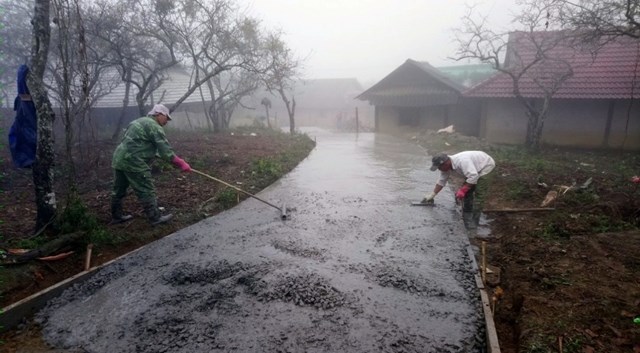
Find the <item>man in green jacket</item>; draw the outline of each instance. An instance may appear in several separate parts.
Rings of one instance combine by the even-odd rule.
[[[112,223],[120,223],[130,220],[133,216],[123,214],[122,200],[126,195],[127,190],[130,185],[144,209],[145,214],[151,224],[156,225],[167,222],[173,218],[172,214],[162,215],[157,205],[157,199],[151,175],[150,161],[157,156],[162,159],[170,161],[184,172],[190,172],[192,167],[174,153],[167,139],[163,128],[171,118],[169,109],[161,104],[157,104],[147,115],[131,122],[125,132],[121,142],[114,151],[112,162],[112,167],[114,171],[114,182],[111,200]]]

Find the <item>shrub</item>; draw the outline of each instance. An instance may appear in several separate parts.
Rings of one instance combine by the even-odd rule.
[[[89,243],[102,244],[114,243],[117,239],[112,236],[99,221],[96,216],[91,213],[82,200],[77,197],[71,196],[66,206],[63,211],[56,220],[56,228],[60,230],[63,234],[66,234],[80,231],[86,233],[86,239]]]

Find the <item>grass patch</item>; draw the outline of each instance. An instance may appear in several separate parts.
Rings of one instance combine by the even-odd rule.
[[[225,188],[219,192],[216,198],[216,202],[217,202],[221,209],[225,210],[234,207],[237,203],[237,191],[231,188]]]
[[[520,181],[508,181],[507,191],[504,197],[509,200],[519,200],[526,199],[530,198],[534,196],[534,194],[527,184]]]
[[[548,241],[550,240],[567,239],[571,237],[571,233],[566,227],[563,221],[559,219],[552,219],[544,224],[540,230],[534,234],[537,236]]]
[[[522,348],[521,346],[522,352],[527,353],[550,353],[555,351],[550,349],[548,344],[545,341],[544,337],[538,335],[529,339],[527,343],[526,342]]]
[[[591,192],[579,190],[579,191],[568,192],[562,195],[562,201],[566,206],[575,207],[586,207],[594,204],[600,199],[597,195]]]
[[[276,180],[282,173],[282,166],[280,161],[270,158],[262,158],[255,160],[251,163],[250,172],[251,177],[261,184],[268,184]]]
[[[556,276],[546,277],[541,280],[541,284],[543,288],[548,289],[554,289],[558,286],[571,286],[572,284],[570,280],[563,275],[559,275],[561,276]],[[557,325],[559,325],[564,322],[558,322]]]
[[[601,214],[587,214],[584,218],[592,232],[599,233],[612,232],[616,232],[634,229],[635,227],[634,225],[624,221],[620,219],[615,219],[611,217]]]

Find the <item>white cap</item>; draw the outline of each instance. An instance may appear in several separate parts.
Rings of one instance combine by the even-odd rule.
[[[154,116],[158,114],[162,114],[166,116],[170,120],[172,120],[170,114],[170,112],[168,108],[162,104],[156,104],[150,112],[149,110],[148,115],[153,116]]]

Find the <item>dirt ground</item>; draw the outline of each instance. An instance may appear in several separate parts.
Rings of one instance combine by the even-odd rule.
[[[634,324],[633,319],[640,314],[640,211],[640,189],[629,180],[640,173],[640,159],[637,153],[625,153],[618,151],[601,152],[545,148],[539,154],[528,155],[521,150],[502,146],[492,146],[473,138],[428,132],[410,137],[427,148],[431,154],[441,151],[451,153],[474,149],[483,149],[495,158],[497,166],[490,176],[489,194],[484,206],[491,230],[490,236],[470,239],[479,246],[485,241],[488,267],[495,272],[486,277],[491,291],[496,294],[495,317],[502,353],[585,352],[640,352],[640,325]],[[540,208],[549,191],[558,191],[558,198],[548,206],[553,211],[509,212],[505,209]],[[565,192],[564,185],[575,187]]]
[[[491,230],[490,236],[473,238],[472,242],[479,246],[483,240],[487,245],[487,262],[493,271],[486,280],[496,299],[495,316],[502,351],[507,353],[582,352],[640,352],[640,326],[633,323],[634,317],[640,314],[640,216],[640,190],[628,179],[640,173],[640,158],[636,153],[579,151],[547,148],[537,155],[529,155],[519,149],[488,145],[479,140],[458,135],[438,135],[432,131],[406,136],[427,148],[430,154],[440,151],[452,153],[470,149],[482,149],[495,157],[497,166],[490,179],[489,194],[485,207]],[[223,188],[212,181],[193,175],[184,175],[168,167],[159,166],[155,171],[160,204],[177,216],[171,224],[152,228],[147,225],[132,195],[125,207],[137,216],[131,223],[108,227],[115,241],[95,247],[93,265],[97,265],[217,212],[216,203],[209,201]],[[196,168],[225,180],[238,181],[242,187],[256,193],[271,180],[256,180],[251,173],[251,160],[287,155],[290,166],[280,171],[285,172],[305,157],[311,147],[300,148],[300,143],[272,136],[228,135],[170,135],[175,150]],[[3,207],[0,228],[2,246],[7,248],[23,244],[33,230],[34,206],[30,172],[14,170],[5,156],[2,166],[3,176],[0,203]],[[84,249],[77,249],[68,259],[54,262],[37,262],[4,268],[1,305],[5,306],[82,270],[84,258]],[[84,157],[88,162],[78,178],[81,197],[104,225],[109,219],[108,204],[111,173],[109,165],[113,145],[104,145]],[[0,337],[11,351],[17,350],[16,341],[37,335],[32,327],[4,334]],[[553,210],[521,212],[508,212],[504,209],[538,208],[550,190],[559,191],[557,200],[549,205]],[[564,193],[565,187],[575,183],[574,187]],[[293,149],[299,154],[286,154]]]
[[[119,225],[108,225],[110,220],[111,156],[115,143],[93,144],[76,158],[77,179],[77,189],[90,214],[96,216],[99,226],[106,230],[94,246],[91,265],[96,266],[221,211],[247,196],[205,177],[192,173],[187,175],[167,164],[157,163],[152,166],[159,206],[174,214],[174,219],[166,225],[151,228],[144,217],[143,211],[132,192],[125,199],[124,209],[135,217],[132,221]],[[219,134],[204,134],[168,132],[168,138],[177,154],[190,163],[191,167],[234,185],[250,193],[256,193],[290,170],[308,155],[314,144],[308,137],[299,134],[292,138],[285,134],[270,132],[266,130],[242,130],[231,133]],[[45,234],[34,238],[35,214],[34,189],[30,171],[13,168],[7,146],[2,149],[2,160],[0,166],[2,172],[0,200],[2,207],[0,219],[0,248],[6,251],[15,248],[32,248],[56,236],[56,231],[49,231]],[[1,288],[0,295],[0,307],[4,307],[84,270],[85,247],[77,247],[58,252],[75,251],[72,255],[60,261],[33,261],[26,264],[5,266],[0,269]],[[56,197],[62,209],[66,198],[64,177],[56,173]]]

